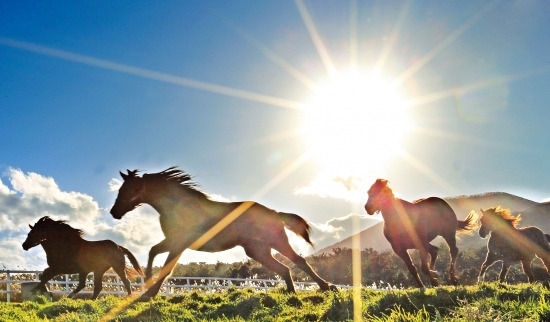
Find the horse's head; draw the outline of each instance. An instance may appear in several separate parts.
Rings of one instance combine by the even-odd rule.
[[[495,209],[494,208],[490,208],[486,210],[480,209],[482,215],[480,219],[479,220],[480,223],[479,234],[481,238],[484,238],[490,233],[492,229],[492,225],[495,219],[494,216],[495,216],[494,211],[492,212],[490,211]]]
[[[38,222],[33,226],[29,224],[29,226],[31,229],[26,239],[23,243],[22,246],[25,251],[40,244],[46,240],[48,235],[48,226],[53,220],[46,216],[38,220]]]
[[[516,216],[512,215],[510,209],[506,209],[499,206],[496,207],[492,207],[485,210],[481,209],[482,216],[480,219],[480,226],[479,233],[482,238],[486,237],[490,231],[510,231],[510,228],[516,227],[521,220],[521,213]]]
[[[120,219],[128,212],[134,209],[142,203],[144,188],[143,178],[137,176],[137,170],[131,171],[127,170],[127,174],[120,172],[120,174],[124,181],[122,185],[119,190],[117,198],[110,212],[115,219]]]
[[[372,215],[378,211],[381,211],[384,204],[390,199],[387,198],[393,198],[393,193],[391,189],[388,185],[388,181],[384,179],[377,179],[373,185],[372,185],[368,191],[368,199],[365,205],[365,209],[369,215]]]

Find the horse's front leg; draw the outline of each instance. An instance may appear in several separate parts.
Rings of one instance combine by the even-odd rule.
[[[421,268],[422,272],[428,276],[433,287],[439,286],[438,275],[436,272],[432,270],[432,267],[430,267],[430,263],[429,259],[430,255],[428,252],[429,247],[427,246],[425,247],[420,247],[419,252],[421,260]]]
[[[102,270],[94,272],[94,291],[91,299],[96,299],[100,293],[102,289],[102,280],[106,270]]]
[[[484,279],[486,270],[497,260],[493,253],[489,252],[488,252],[485,260],[481,267],[478,277],[478,283],[482,282]]]
[[[46,292],[47,290],[45,286],[47,282],[57,275],[59,273],[54,268],[48,267],[43,271],[43,272],[41,276],[40,277],[40,283],[31,291],[34,293],[41,291],[39,292]]]
[[[81,273],[83,272],[79,273],[79,283],[77,287],[68,295],[68,298],[72,298],[85,287],[86,279],[88,273]]]
[[[510,263],[503,261],[501,272],[499,278],[500,283],[504,283],[505,281],[505,279],[510,267]]]
[[[168,239],[164,239],[164,240],[157,244],[153,246],[150,250],[147,265],[145,275],[147,283],[151,278],[152,276],[152,266],[154,258],[159,254],[170,251],[170,243]]]
[[[140,298],[141,301],[147,301],[153,297],[157,295],[165,279],[169,276],[181,255],[184,249],[172,250],[169,253],[164,266],[160,269],[159,275],[157,279],[152,286],[145,285],[148,289]]]
[[[394,252],[395,252],[397,256],[401,258],[407,267],[413,278],[416,282],[419,288],[424,288],[424,285],[421,280],[418,274],[418,272],[411,259],[409,254],[406,249],[398,249],[394,248]]]

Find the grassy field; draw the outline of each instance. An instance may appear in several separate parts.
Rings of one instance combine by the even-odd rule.
[[[150,302],[142,303],[132,303],[133,298],[101,297],[97,301],[63,299],[51,302],[40,296],[31,301],[20,303],[0,302],[0,321],[203,321],[221,320],[226,321],[338,321],[354,320],[354,297],[360,297],[361,305],[357,307],[363,320],[376,321],[550,321],[550,291],[539,284],[528,284],[510,285],[494,283],[487,283],[475,286],[430,288],[423,291],[414,289],[402,290],[378,290],[364,289],[359,292],[347,290],[338,293],[306,291],[295,294],[286,294],[280,290],[264,292],[260,291],[230,289],[221,293],[203,293],[195,292],[169,297],[158,296]]]

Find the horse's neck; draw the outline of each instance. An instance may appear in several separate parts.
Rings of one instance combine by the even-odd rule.
[[[169,187],[171,188],[153,190],[145,197],[145,202],[153,207],[160,215],[161,219],[175,216],[180,217],[189,214],[194,214],[194,221],[205,209],[209,209],[209,214],[214,209],[218,203],[209,199],[200,193],[175,187]]]
[[[398,223],[402,222],[403,218],[410,216],[406,208],[410,203],[404,200],[398,198],[394,198],[386,203],[381,212],[385,222],[391,224],[395,222]]]
[[[61,254],[64,256],[70,255],[62,253],[73,251],[80,246],[83,240],[80,236],[57,235],[53,235],[55,236],[51,236],[41,244],[47,255],[50,254]]]
[[[511,223],[507,221],[501,220],[502,221],[497,221],[497,223],[491,227],[491,234],[499,237],[503,236],[507,236],[508,239],[510,233],[518,230],[518,228],[514,227]]]

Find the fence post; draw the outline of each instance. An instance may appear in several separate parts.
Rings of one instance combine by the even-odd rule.
[[[66,295],[69,294],[70,294],[69,281],[69,274],[65,274],[65,291]]]
[[[6,282],[7,300],[8,304],[11,300],[11,295],[10,297],[11,290],[11,286],[10,288],[11,281],[10,272],[8,269],[7,273]]]

